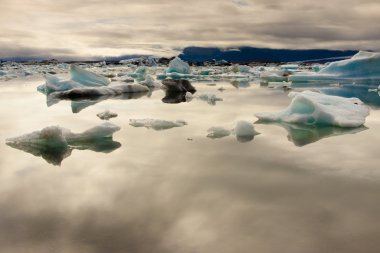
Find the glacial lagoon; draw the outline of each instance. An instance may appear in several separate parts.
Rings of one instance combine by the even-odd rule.
[[[240,86],[240,82],[218,81],[211,82],[191,81],[199,94],[214,94],[223,100],[210,103],[201,99],[194,99],[188,102],[182,97],[168,97],[161,88],[139,96],[130,95],[105,97],[83,100],[49,100],[35,89],[45,81],[39,75],[0,82],[0,140],[0,226],[0,252],[270,252],[308,253],[333,252],[377,252],[380,246],[377,239],[380,229],[378,222],[380,203],[377,199],[380,193],[379,149],[380,137],[380,95],[367,87],[355,85],[340,87],[333,85],[295,86],[292,90],[314,89],[328,94],[351,98],[354,94],[371,108],[364,127],[348,128],[304,126],[284,123],[258,123],[254,113],[281,111],[291,102],[286,88],[269,88],[258,80],[252,80]],[[15,148],[6,144],[6,139],[20,136],[52,126],[60,126],[78,134],[103,123],[96,115],[106,110],[118,113],[108,121],[120,127],[110,138],[76,146],[68,151],[55,153],[41,147]],[[209,138],[207,130],[212,127],[221,127],[231,131],[240,120],[252,123],[257,134],[251,139],[240,139],[233,134],[218,138]],[[132,126],[130,119],[154,119],[185,122],[182,126],[160,129]]]

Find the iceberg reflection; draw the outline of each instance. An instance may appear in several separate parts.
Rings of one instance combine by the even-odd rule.
[[[294,124],[282,122],[265,122],[259,120],[254,124],[259,124],[274,125],[279,126],[284,128],[288,133],[287,137],[289,141],[294,143],[295,146],[301,147],[318,141],[322,139],[341,135],[350,134],[355,134],[367,130],[368,128],[364,126],[359,127],[355,128],[345,128],[330,126],[320,126],[306,125]]]
[[[71,155],[72,150],[76,149],[81,150],[91,150],[97,152],[109,153],[121,147],[121,143],[113,141],[112,134],[121,129],[117,126],[108,122],[92,128],[82,133],[76,134],[67,129],[56,126],[47,127],[39,131],[37,131],[14,138],[10,138],[6,140],[6,144],[11,147],[21,150],[36,156],[41,157],[49,163],[55,165],[60,165],[63,160]]]

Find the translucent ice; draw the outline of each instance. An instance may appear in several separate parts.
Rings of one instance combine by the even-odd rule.
[[[75,149],[83,150],[87,149],[95,151],[108,153],[120,147],[120,143],[112,141],[112,134],[120,129],[119,127],[110,123],[105,123],[79,134],[72,133],[70,130],[56,126],[47,127],[39,131],[37,131],[14,138],[7,139],[6,144],[14,148],[19,149],[32,154],[36,156],[40,156],[48,162],[54,165],[60,165],[63,159],[71,155],[72,150]]]
[[[73,64],[70,66],[70,70],[71,80],[77,82],[86,86],[105,86],[109,84],[110,83],[109,79],[105,77],[89,71],[85,70],[81,68],[76,65]]]
[[[302,92],[293,92],[289,93],[289,97],[292,98],[291,104],[283,111],[276,113],[258,113],[254,115],[264,121],[275,121],[308,125],[330,125],[342,127],[357,127],[362,125],[365,123],[365,119],[369,114],[369,108],[364,105],[362,101],[356,98],[347,98],[332,96],[310,91],[304,91]]]
[[[181,60],[179,57],[175,57],[169,64],[168,68],[166,71],[166,73],[174,73],[186,74],[190,74],[191,72],[189,64]]]
[[[377,53],[361,51],[349,59],[333,62],[329,64],[316,73],[305,72],[303,73],[298,73],[290,76],[288,80],[295,82],[302,82],[323,80],[352,79],[375,80],[380,80],[380,53]]]
[[[176,127],[181,127],[186,125],[188,124],[184,121],[180,120],[174,121],[170,121],[155,119],[130,119],[129,125],[136,127],[144,127],[150,129],[150,128],[156,130],[164,130]]]
[[[81,88],[85,87],[85,86],[77,82],[70,80],[62,80],[57,77],[57,76],[49,74],[46,74],[45,77],[46,81],[45,85],[42,85],[38,87],[39,91],[48,94],[55,91],[63,91],[70,90],[76,88]]]

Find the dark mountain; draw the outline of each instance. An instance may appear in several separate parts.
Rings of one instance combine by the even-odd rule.
[[[318,49],[302,50],[280,49],[259,48],[249,47],[242,47],[231,49],[210,48],[198,47],[186,47],[179,56],[183,60],[191,62],[200,62],[216,60],[225,60],[229,62],[237,63],[260,62],[288,62],[311,61],[322,62],[324,61],[335,60],[343,58],[347,58],[357,53],[358,51],[349,50],[347,51]]]

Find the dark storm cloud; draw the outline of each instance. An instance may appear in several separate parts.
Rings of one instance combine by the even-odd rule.
[[[120,0],[103,1],[97,0],[87,0],[83,1],[67,0],[62,1],[44,0],[29,1],[25,0],[0,0],[0,28],[2,32],[0,39],[3,48],[11,47],[16,44],[23,48],[47,51],[51,48],[73,51],[79,56],[96,56],[144,53],[174,54],[173,48],[193,45],[229,47],[245,45],[263,47],[300,48],[374,49],[379,49],[380,36],[378,32],[380,17],[380,2],[372,0],[336,0],[308,1],[294,0],[290,1],[268,0],[213,0],[207,1],[195,0],[190,3],[185,1],[161,0],[124,1]],[[161,45],[164,50],[152,50],[155,45]],[[56,54],[55,49],[45,54]],[[127,47],[136,44],[142,47]],[[4,57],[4,49],[0,55]]]

